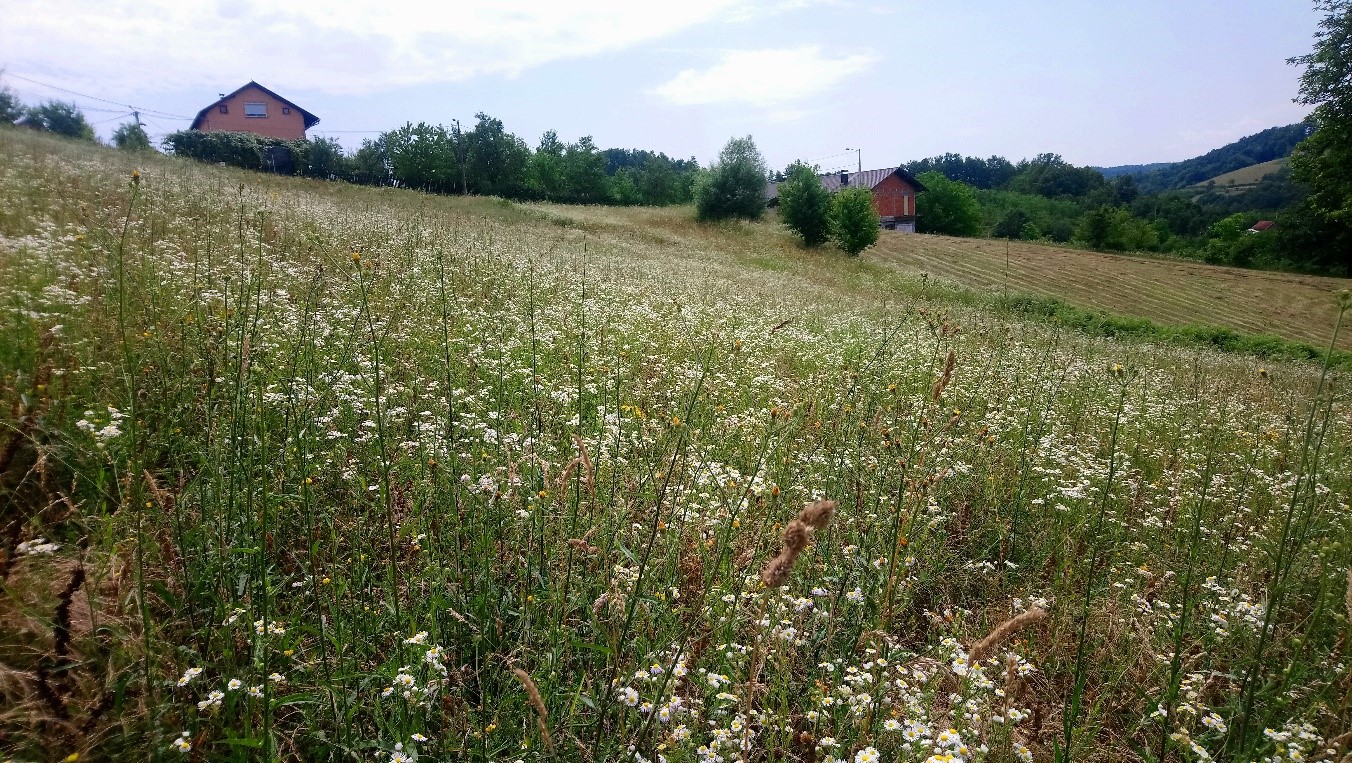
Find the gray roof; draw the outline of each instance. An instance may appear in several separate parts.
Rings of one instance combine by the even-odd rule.
[[[863,187],[872,189],[894,174],[898,174],[918,192],[926,190],[922,183],[906,170],[900,167],[886,168],[847,173],[847,187]],[[841,172],[818,174],[819,180],[826,189],[833,193],[841,189]],[[768,183],[766,190],[766,196],[768,203],[777,201],[778,192],[776,183]]]

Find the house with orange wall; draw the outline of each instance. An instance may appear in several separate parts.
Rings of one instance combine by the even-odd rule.
[[[916,213],[915,196],[926,189],[914,176],[903,168],[896,167],[850,173],[845,171],[818,175],[819,182],[830,192],[834,193],[844,188],[860,187],[869,189],[873,196],[873,206],[880,216],[882,227],[903,232],[915,232]],[[777,184],[770,184],[767,188],[767,206],[777,207],[778,199]]]
[[[224,94],[215,102],[198,112],[189,129],[206,132],[219,131],[252,133],[263,136],[288,140],[305,140],[305,131],[319,122],[319,118],[256,82],[251,81],[232,93]]]

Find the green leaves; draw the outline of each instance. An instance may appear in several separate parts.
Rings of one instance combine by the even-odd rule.
[[[802,237],[805,245],[816,248],[830,239],[832,224],[832,197],[820,181],[813,167],[799,163],[792,167],[788,179],[778,185],[779,214],[782,221]]]
[[[718,162],[697,180],[694,193],[697,220],[710,221],[734,218],[759,219],[765,208],[765,191],[768,173],[766,164],[750,135],[731,139],[720,154]]]
[[[950,180],[937,172],[928,172],[917,177],[927,190],[917,197],[917,230],[921,232],[970,237],[980,235],[982,228],[981,209],[972,188],[966,184]]]
[[[833,236],[838,245],[850,255],[857,255],[865,249],[877,242],[879,236],[880,218],[873,205],[873,193],[867,188],[847,188],[837,193],[832,201],[834,223],[833,228]]]

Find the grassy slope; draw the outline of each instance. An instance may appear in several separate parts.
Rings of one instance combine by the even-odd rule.
[[[269,748],[285,759],[392,761],[416,748],[421,760],[610,760],[665,757],[675,763],[746,749],[780,760],[883,759],[917,763],[946,751],[971,761],[1047,760],[1068,742],[1079,760],[1143,759],[1146,748],[1191,761],[1190,745],[1244,760],[1314,749],[1347,727],[1346,589],[1352,460],[1345,407],[1310,363],[1268,363],[1206,351],[1102,340],[989,312],[979,294],[998,285],[969,279],[970,292],[920,282],[906,257],[960,258],[986,243],[897,237],[862,259],[802,250],[769,223],[698,227],[680,210],[531,207],[256,175],[0,132],[0,497],[5,504],[0,612],[0,739],[19,760],[166,759],[253,761]],[[805,500],[836,498],[839,511],[807,548],[785,526]],[[1037,604],[1050,613],[992,648],[976,672],[965,657],[1003,619]],[[759,574],[784,543],[797,550],[786,588],[766,591]],[[1147,282],[1136,270],[1095,289],[1090,268],[1065,281],[1098,296]],[[1028,284],[1072,272],[1071,263],[1035,269],[1042,248],[1027,253]],[[514,667],[532,675],[548,720],[540,722]],[[15,554],[38,537],[61,545],[51,553]],[[1170,263],[1145,262],[1168,281]]]
[[[1204,191],[1210,185],[1223,189],[1241,190],[1255,185],[1268,175],[1279,171],[1289,163],[1289,158],[1280,158],[1224,173],[1209,180],[1193,184],[1190,188]]]
[[[793,237],[773,226],[773,221],[711,230],[693,223],[685,209],[572,208],[543,205],[539,208],[620,237],[639,237],[684,251],[713,251],[740,264],[783,271],[883,299],[889,295],[915,294],[920,276],[978,295],[1026,294],[1059,298],[1079,308],[1148,319],[1163,325],[1218,326],[1249,334],[1270,334],[1322,348],[1327,345],[1337,307],[1335,291],[1352,287],[1352,280],[1228,268],[1192,262],[1099,253],[1042,244],[889,233],[885,232],[877,246],[858,259],[840,262],[838,251],[805,252]],[[1339,347],[1352,350],[1352,332],[1343,333]]]

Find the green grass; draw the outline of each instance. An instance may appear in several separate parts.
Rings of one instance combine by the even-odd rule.
[[[1226,760],[1346,754],[1347,680],[1349,434],[1341,356],[1209,330],[1106,317],[1086,305],[1092,280],[1070,269],[1066,297],[913,273],[937,237],[910,237],[857,258],[799,248],[770,222],[698,227],[687,210],[528,206],[256,175],[0,130],[0,531],[0,739],[13,760],[474,760],[870,760],[1190,760],[1198,747]],[[835,500],[834,517],[815,532],[792,523],[806,503]],[[784,587],[766,588],[765,568],[774,557],[793,561]],[[1339,313],[1308,314],[1328,347]],[[1038,609],[1017,632],[1001,634],[1000,622]]]

